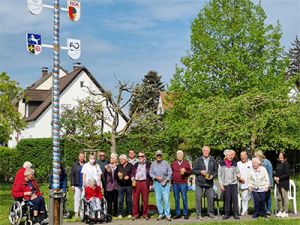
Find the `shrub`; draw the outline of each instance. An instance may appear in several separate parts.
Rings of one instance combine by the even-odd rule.
[[[20,162],[20,156],[19,152],[15,149],[11,149],[6,147],[0,147],[0,182],[7,182],[10,178],[14,177],[14,176],[17,171],[22,165],[23,164],[21,160]]]

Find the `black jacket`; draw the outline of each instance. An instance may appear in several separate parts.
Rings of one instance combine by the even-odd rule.
[[[278,188],[283,188],[288,191],[289,189],[289,175],[290,177],[289,165],[287,161],[282,162],[278,161],[276,168],[274,172],[276,177],[280,177],[279,178]]]
[[[83,176],[82,175],[82,174],[78,172],[81,170],[81,169],[83,165],[81,166],[80,167],[79,161],[76,161],[73,165],[71,169],[71,176],[70,174],[71,180],[71,186],[79,187],[79,175]]]
[[[124,168],[124,166],[120,164],[118,165],[116,170],[115,172],[117,180],[118,185],[121,186],[131,186],[132,184],[131,178],[131,174],[133,167],[133,165],[132,164],[127,162],[126,166]],[[119,179],[118,172],[124,173],[123,174],[123,179]],[[127,180],[124,179],[125,176],[129,176],[129,179]]]
[[[197,175],[195,180],[196,184],[197,185],[205,187],[212,187],[213,185],[213,179],[209,180],[205,179],[206,178],[202,175],[200,173],[201,170],[206,170],[206,168],[204,162],[203,155],[196,160],[196,161],[193,168],[192,167],[193,174]],[[213,176],[213,178],[217,177],[218,173],[218,165],[216,161],[213,156],[210,156],[208,164],[208,173]]]

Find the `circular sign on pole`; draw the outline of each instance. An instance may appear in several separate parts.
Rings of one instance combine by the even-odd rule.
[[[27,0],[27,4],[28,10],[29,10],[31,14],[36,15],[40,14],[42,12],[43,4],[42,0]]]

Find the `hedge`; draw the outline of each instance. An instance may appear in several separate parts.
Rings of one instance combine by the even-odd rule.
[[[13,149],[14,155],[17,151],[18,158],[15,157],[10,160],[11,163],[17,165],[18,169],[24,161],[30,161],[33,165],[36,172],[36,178],[41,182],[48,182],[49,176],[52,166],[52,138],[32,138],[30,139],[22,139],[18,144],[16,148],[17,150]],[[117,152],[119,154],[127,154],[129,149],[135,149],[136,152],[141,151],[145,152],[149,159],[153,159],[156,150],[161,149],[165,154],[165,159],[172,160],[175,155],[174,155],[172,150],[169,146],[169,144],[154,137],[150,138],[146,136],[140,135],[131,135],[118,139],[117,144],[118,147]],[[80,151],[86,147],[84,145],[72,140],[62,139],[60,147],[61,147],[61,162],[68,171],[69,171],[74,162],[77,158]],[[105,152],[108,159],[110,154],[110,147],[109,143],[105,142],[100,144],[95,149],[100,149]],[[12,170],[12,175],[17,169]],[[168,157],[170,154],[172,157]]]
[[[15,149],[13,149],[5,147],[0,147],[0,182],[7,182],[10,180],[9,179],[13,178],[18,169],[22,166],[23,162],[20,160],[20,156],[19,151],[18,151]]]

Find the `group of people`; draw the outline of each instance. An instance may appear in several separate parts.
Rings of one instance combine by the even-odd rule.
[[[75,192],[74,205],[75,216],[79,213],[80,193],[88,177],[93,177],[102,188],[108,204],[108,213],[119,218],[126,216],[135,220],[141,216],[148,221],[148,207],[149,189],[154,188],[158,216],[156,220],[169,220],[182,218],[189,219],[187,190],[188,192],[188,179],[190,175],[195,174],[196,212],[196,218],[202,220],[203,216],[202,207],[202,199],[204,192],[207,199],[207,216],[215,219],[214,202],[216,192],[214,187],[218,184],[224,199],[224,214],[223,219],[227,219],[232,216],[236,219],[240,219],[238,197],[241,192],[241,215],[248,215],[248,202],[252,197],[254,205],[253,218],[271,216],[271,192],[274,180],[277,186],[279,206],[279,211],[275,216],[282,217],[288,217],[289,167],[285,153],[279,153],[278,162],[274,171],[271,162],[264,155],[262,151],[255,152],[253,159],[249,160],[246,150],[240,153],[240,161],[235,161],[236,155],[235,150],[225,150],[223,159],[218,161],[211,155],[209,146],[203,146],[202,155],[197,159],[192,167],[189,161],[184,159],[184,153],[181,149],[176,152],[176,159],[170,165],[163,157],[163,152],[159,150],[155,152],[155,159],[152,163],[148,160],[143,152],[139,152],[136,159],[134,149],[128,152],[128,159],[125,154],[119,155],[111,154],[110,161],[106,161],[104,152],[99,153],[97,161],[94,155],[90,155],[89,162],[85,163],[83,153],[80,153],[78,162],[73,165],[71,176],[71,182],[72,188]],[[170,192],[172,186],[175,202],[175,214],[171,218],[170,207]],[[181,214],[180,199],[182,199],[183,207],[183,215]],[[142,197],[142,207],[138,206]],[[218,182],[214,183],[217,178]]]
[[[158,216],[157,220],[165,219],[169,221],[173,219],[178,219],[182,217],[180,204],[182,198],[184,219],[189,219],[188,204],[188,179],[190,175],[195,174],[196,218],[202,220],[203,216],[202,207],[202,196],[207,196],[207,216],[215,219],[214,206],[214,201],[216,194],[215,188],[218,184],[224,200],[224,212],[223,219],[227,219],[232,216],[236,219],[240,219],[238,198],[239,192],[241,192],[241,215],[248,215],[248,202],[252,197],[254,204],[254,211],[253,218],[271,216],[271,191],[274,179],[277,186],[279,206],[278,217],[288,217],[289,167],[285,153],[279,153],[277,166],[274,171],[271,162],[259,151],[255,152],[252,160],[248,159],[247,151],[240,152],[240,161],[235,161],[236,155],[235,150],[225,150],[223,159],[217,161],[210,153],[210,146],[203,146],[201,155],[192,166],[188,160],[184,159],[184,153],[181,149],[176,152],[176,158],[170,165],[164,158],[161,150],[156,151],[154,162],[148,161],[144,152],[139,152],[136,159],[134,150],[129,150],[128,155],[123,154],[119,156],[114,153],[110,155],[110,161],[106,160],[104,152],[98,152],[98,160],[94,154],[90,154],[87,162],[85,162],[85,155],[81,152],[71,169],[70,183],[74,196],[74,207],[75,217],[79,217],[81,198],[84,190],[87,200],[92,202],[95,208],[99,207],[100,201],[104,195],[107,201],[107,214],[121,218],[125,216],[136,221],[140,216],[149,221],[148,209],[149,189],[154,188]],[[27,198],[34,204],[34,220],[41,223],[46,219],[45,204],[44,199],[33,176],[34,172],[30,163],[26,162],[16,176],[12,193],[14,198]],[[171,218],[170,205],[170,192],[172,186],[175,202],[175,214]],[[143,201],[140,207],[140,197]]]

